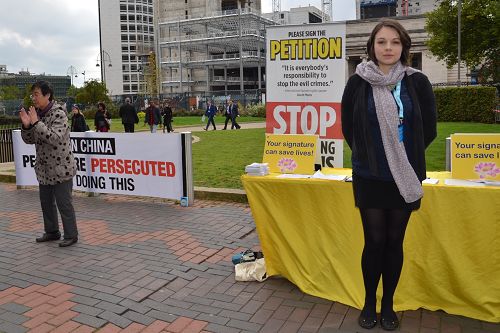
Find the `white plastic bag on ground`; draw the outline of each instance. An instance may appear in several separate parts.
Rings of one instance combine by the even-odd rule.
[[[265,262],[264,258],[254,260],[250,262],[243,262],[235,265],[235,281],[256,281],[261,282],[266,280],[267,278]]]

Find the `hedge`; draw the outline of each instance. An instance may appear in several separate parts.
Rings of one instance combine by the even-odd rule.
[[[466,87],[455,87],[435,88],[434,93],[436,97],[437,115],[438,122],[466,122],[495,123],[495,109],[497,104],[496,87],[478,86],[468,86]]]

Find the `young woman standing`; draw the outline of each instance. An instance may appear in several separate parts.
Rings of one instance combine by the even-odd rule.
[[[359,64],[354,75],[347,81],[342,100],[342,128],[345,139],[352,150],[353,188],[355,203],[360,210],[365,242],[361,260],[365,291],[365,302],[359,318],[359,325],[364,328],[372,328],[377,325],[376,303],[376,290],[382,275],[383,291],[380,322],[383,329],[394,330],[400,325],[393,307],[393,299],[403,265],[403,242],[406,228],[412,211],[419,208],[423,192],[421,182],[426,178],[425,149],[436,136],[436,118],[435,99],[430,82],[422,72],[409,67],[411,40],[408,33],[400,23],[394,20],[384,19],[375,26],[367,43],[368,62]]]

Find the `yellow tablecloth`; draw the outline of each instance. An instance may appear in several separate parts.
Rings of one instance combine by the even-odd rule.
[[[404,246],[405,256],[403,270],[395,297],[395,307],[396,311],[424,308],[431,310],[441,309],[449,313],[494,322],[500,322],[500,187],[471,187],[436,185],[424,185],[424,197],[421,208],[413,213],[406,234]],[[246,191],[266,261],[268,275],[281,275],[299,287],[303,292],[359,308],[363,306],[364,292],[360,261],[364,242],[359,211],[354,205],[351,183],[331,180],[301,179],[284,179],[271,175],[263,177],[243,175],[242,181]],[[442,179],[449,177],[449,173],[433,173],[429,176]],[[344,169],[336,172],[342,174],[348,172]],[[381,285],[377,294],[380,301]]]

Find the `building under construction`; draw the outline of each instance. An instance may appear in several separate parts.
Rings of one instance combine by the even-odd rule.
[[[261,15],[261,0],[170,0],[168,1],[157,1],[157,42],[158,62],[160,66],[159,77],[161,92],[165,95],[214,96],[243,95],[260,97],[260,93],[265,90],[265,26],[274,25],[273,21]]]

